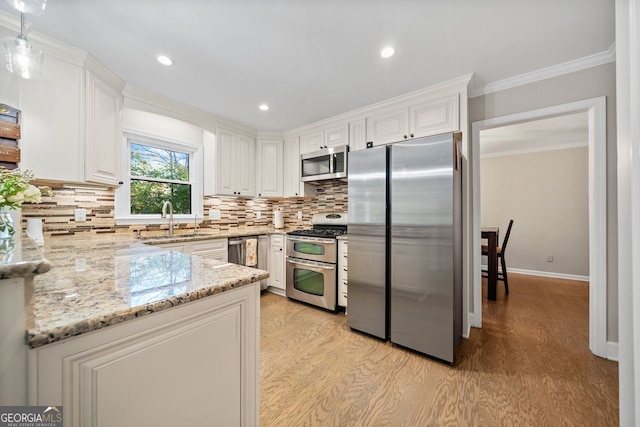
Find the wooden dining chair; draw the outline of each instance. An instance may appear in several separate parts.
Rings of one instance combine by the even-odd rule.
[[[508,280],[505,257],[505,253],[511,230],[514,221],[510,220],[504,239],[502,245],[497,248],[497,256],[500,261],[501,265],[501,271],[498,272],[498,280],[503,280],[505,287],[505,291],[508,296],[509,292],[508,285]],[[482,255],[488,255],[488,246],[484,245],[482,247]],[[488,278],[488,270],[482,270],[483,277]]]

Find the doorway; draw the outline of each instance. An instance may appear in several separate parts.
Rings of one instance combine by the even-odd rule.
[[[473,210],[471,243],[473,252],[472,259],[472,309],[469,314],[469,325],[482,328],[482,296],[480,220],[480,132],[488,129],[575,113],[586,112],[588,117],[589,200],[589,347],[592,352],[601,357],[607,357],[607,280],[607,253],[606,244],[607,240],[606,201],[606,97],[600,97],[587,100],[476,122],[472,123],[472,200]]]

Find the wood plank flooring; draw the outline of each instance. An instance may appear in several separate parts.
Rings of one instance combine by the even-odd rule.
[[[463,341],[457,353],[457,362],[453,367],[401,348],[352,331],[347,327],[345,314],[336,315],[268,293],[261,297],[261,426],[618,426],[618,364],[595,356],[588,350],[588,283],[510,274],[510,295],[505,297],[502,282],[498,282],[498,300],[483,302],[483,329],[471,329],[471,338]]]

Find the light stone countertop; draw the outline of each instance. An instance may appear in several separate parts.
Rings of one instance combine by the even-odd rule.
[[[285,233],[289,230],[269,227],[247,227],[227,232],[203,234],[194,238],[178,235],[171,239],[137,239],[132,234],[116,234],[58,237],[47,239],[41,253],[29,238],[23,238],[21,252],[15,254],[18,258],[29,257],[31,264],[40,266],[38,272],[45,272],[49,266],[50,272],[34,276],[34,281],[26,280],[27,309],[27,344],[33,348],[119,323],[148,314],[250,284],[268,278],[268,272],[160,248],[152,244],[232,237],[237,236]],[[17,269],[16,263],[0,263],[0,274]],[[24,276],[38,274],[30,270]]]

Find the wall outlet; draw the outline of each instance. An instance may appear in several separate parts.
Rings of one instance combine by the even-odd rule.
[[[301,219],[302,221],[303,217],[302,211],[298,211],[297,213],[297,217],[300,221]]]
[[[553,262],[553,255],[550,254],[546,256],[546,262]]]
[[[86,209],[81,208],[77,208],[76,210],[75,208],[74,216],[75,222],[85,222],[86,220]]]
[[[210,209],[209,212],[209,219],[212,220],[220,220],[221,218],[221,212],[220,210]]]
[[[257,211],[256,214],[256,219],[261,219],[262,217],[262,213],[261,211]]]

